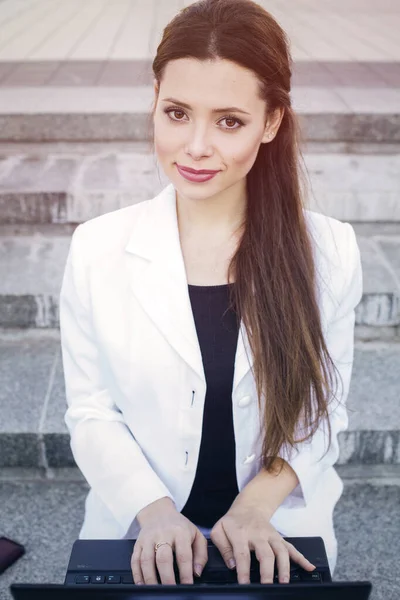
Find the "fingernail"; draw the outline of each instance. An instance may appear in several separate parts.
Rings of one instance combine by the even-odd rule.
[[[236,566],[236,562],[235,561],[232,557],[230,560],[229,558],[228,564],[229,568],[234,568]]]
[[[202,569],[201,565],[197,564],[194,565],[194,570],[195,574],[199,577],[201,576]]]

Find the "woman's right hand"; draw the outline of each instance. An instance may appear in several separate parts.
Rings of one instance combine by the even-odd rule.
[[[156,572],[158,570],[162,584],[176,584],[173,566],[174,552],[179,570],[179,579],[181,584],[193,584],[193,574],[194,570],[200,576],[201,572],[208,560],[207,539],[193,523],[179,512],[170,498],[164,497],[148,505],[138,513],[137,519],[141,528],[135,544],[131,560],[132,573],[135,584],[158,584]],[[164,544],[154,551],[155,543],[168,542],[172,545]]]

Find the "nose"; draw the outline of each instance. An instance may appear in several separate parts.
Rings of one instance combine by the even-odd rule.
[[[190,139],[187,145],[187,152],[192,156],[194,160],[199,159],[205,156],[210,156],[212,153],[212,149],[209,138],[207,128],[203,126],[202,127],[198,126],[193,128],[190,135]]]

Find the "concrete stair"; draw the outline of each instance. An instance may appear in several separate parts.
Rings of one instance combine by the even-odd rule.
[[[58,87],[24,87],[20,85],[2,88],[0,100],[0,141],[41,142],[68,141],[145,141],[151,135],[149,113],[154,97],[152,81],[148,70],[140,77],[136,77],[135,84],[130,87],[108,86],[73,87],[66,85]],[[293,85],[291,92],[292,105],[299,116],[305,139],[310,141],[379,142],[400,142],[400,89],[393,87],[352,87],[350,80],[343,85],[333,83],[333,87],[323,87],[316,85],[303,85],[304,81],[299,85]],[[142,85],[140,80],[145,80],[147,85]]]
[[[152,197],[168,183],[146,141],[125,142],[118,141],[98,143],[3,143],[0,148],[0,368],[3,384],[0,394],[0,466],[50,469],[74,465],[63,417],[66,409],[64,384],[60,352],[58,306],[62,277],[72,233],[77,224],[99,215]],[[356,469],[365,477],[371,470],[400,465],[400,219],[399,186],[400,146],[396,143],[342,143],[308,142],[305,155],[312,193],[308,207],[353,224],[360,248],[364,280],[364,295],[356,310],[356,345],[353,375],[348,404],[350,420],[349,430],[340,436],[341,452],[339,464]]]
[[[0,224],[51,224],[77,223],[147,198],[157,193],[162,185],[168,183],[147,141],[137,142],[78,143],[26,143],[0,144]],[[304,156],[311,187],[310,208],[344,221],[371,223],[400,223],[400,143],[387,143],[306,142]]]
[[[121,207],[136,203],[156,195],[168,182],[147,144],[106,144],[99,145],[3,146],[3,156],[0,167],[0,328],[58,328],[58,296],[72,232],[76,224]],[[363,339],[399,339],[400,311],[400,219],[389,209],[390,201],[400,215],[400,184],[396,175],[400,165],[399,145],[388,154],[372,154],[370,147],[353,148],[354,154],[341,152],[339,147],[331,147],[324,154],[323,145],[317,144],[305,155],[312,192],[309,208],[354,224],[362,257],[364,277],[364,294],[356,314],[357,336]],[[386,218],[381,221],[373,220],[385,195],[388,200]],[[369,201],[373,207],[369,212],[361,210]],[[365,190],[366,196],[360,201]]]
[[[69,445],[69,437],[64,421],[66,407],[64,382],[58,329],[25,329],[9,329],[0,331],[0,371],[2,384],[0,394],[0,467],[41,467],[45,469],[74,466],[74,462]],[[368,471],[388,466],[400,465],[400,404],[399,400],[400,378],[400,344],[396,342],[365,342],[358,339],[355,344],[355,354],[352,379],[348,402],[349,414],[349,429],[340,435],[341,454],[339,464],[353,468],[366,467]]]

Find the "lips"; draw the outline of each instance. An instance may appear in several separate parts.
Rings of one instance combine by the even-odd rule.
[[[200,175],[201,174],[214,174],[220,171],[216,170],[197,170],[187,167],[182,166],[177,163],[177,166],[182,170],[191,173]]]

